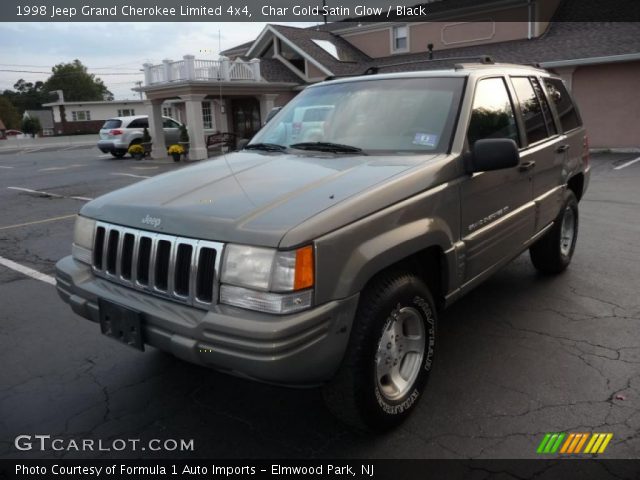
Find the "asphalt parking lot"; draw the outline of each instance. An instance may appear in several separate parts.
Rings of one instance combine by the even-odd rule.
[[[445,312],[440,318],[437,363],[426,394],[414,415],[400,429],[378,438],[353,432],[334,419],[324,407],[319,390],[292,390],[245,381],[189,364],[150,348],[142,354],[101,336],[97,325],[75,316],[59,298],[50,282],[56,260],[70,253],[74,215],[87,200],[150,176],[186,166],[166,161],[111,159],[89,146],[0,152],[0,258],[6,260],[0,271],[0,458],[82,457],[297,458],[537,458],[536,449],[545,432],[613,432],[605,458],[637,458],[640,453],[640,241],[640,161],[619,169],[639,154],[593,154],[591,186],[581,204],[580,234],[573,262],[567,273],[553,278],[538,276],[525,254]],[[13,438],[22,434],[46,434],[63,439],[194,439],[194,452],[62,452],[16,451]],[[40,280],[24,275],[15,265],[44,273]]]

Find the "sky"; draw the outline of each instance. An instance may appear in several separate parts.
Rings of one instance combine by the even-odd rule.
[[[255,39],[266,23],[253,22],[187,23],[97,23],[0,23],[0,91],[11,88],[21,78],[31,82],[47,79],[54,65],[79,59],[94,74],[103,80],[116,99],[138,99],[140,94],[131,91],[137,81],[143,81],[142,67],[143,63],[161,64],[163,59],[178,60],[189,53],[200,59],[217,59],[220,51]],[[286,23],[292,26],[309,26],[313,23]],[[21,72],[12,72],[6,70],[21,70]],[[47,73],[28,73],[26,71]]]

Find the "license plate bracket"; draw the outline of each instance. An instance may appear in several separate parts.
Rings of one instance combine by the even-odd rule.
[[[101,332],[105,335],[140,351],[144,351],[144,344],[141,326],[142,322],[142,316],[141,312],[123,306],[100,298],[98,301]]]

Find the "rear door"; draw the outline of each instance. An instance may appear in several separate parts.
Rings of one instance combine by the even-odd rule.
[[[532,171],[526,167],[527,155],[523,157],[520,166],[500,170],[474,173],[468,176],[461,184],[461,234],[465,247],[465,283],[471,282],[503,260],[514,256],[523,249],[523,245],[531,238],[534,229],[535,209],[532,200]],[[504,77],[492,77],[479,80],[476,85],[470,121],[467,134],[467,142],[470,150],[477,140],[489,138],[511,138],[521,147],[522,142],[511,92]]]
[[[521,151],[521,156],[527,156],[528,165],[533,173],[533,197],[536,207],[536,232],[542,229],[553,221],[557,215],[562,204],[563,196],[563,189],[562,170],[570,147],[566,142],[566,136],[559,134],[549,105],[539,80],[534,76],[512,76],[511,80],[515,94],[517,107],[521,115],[524,133],[524,147]]]

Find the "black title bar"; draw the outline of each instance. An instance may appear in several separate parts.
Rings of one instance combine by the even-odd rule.
[[[320,479],[431,480],[453,480],[473,478],[532,478],[569,480],[574,479],[638,479],[637,474],[640,470],[640,460],[561,459],[561,458],[533,460],[369,460],[365,459],[349,460],[340,459],[306,460],[218,460],[214,459],[182,460],[14,460],[0,460],[0,478],[39,480],[76,478],[91,479],[136,479],[147,478],[156,480],[180,478],[193,480],[230,479],[273,479],[290,478]]]
[[[633,0],[563,0],[558,11],[553,8],[546,8],[548,2],[556,0],[430,0],[421,2],[401,0],[269,0],[261,2],[250,0],[194,0],[190,1],[166,0],[16,0],[3,0],[0,12],[0,21],[5,22],[232,22],[330,22],[347,20],[372,22],[391,21],[435,21],[454,18],[497,21],[550,21],[553,14],[553,21],[640,21],[640,2]]]

